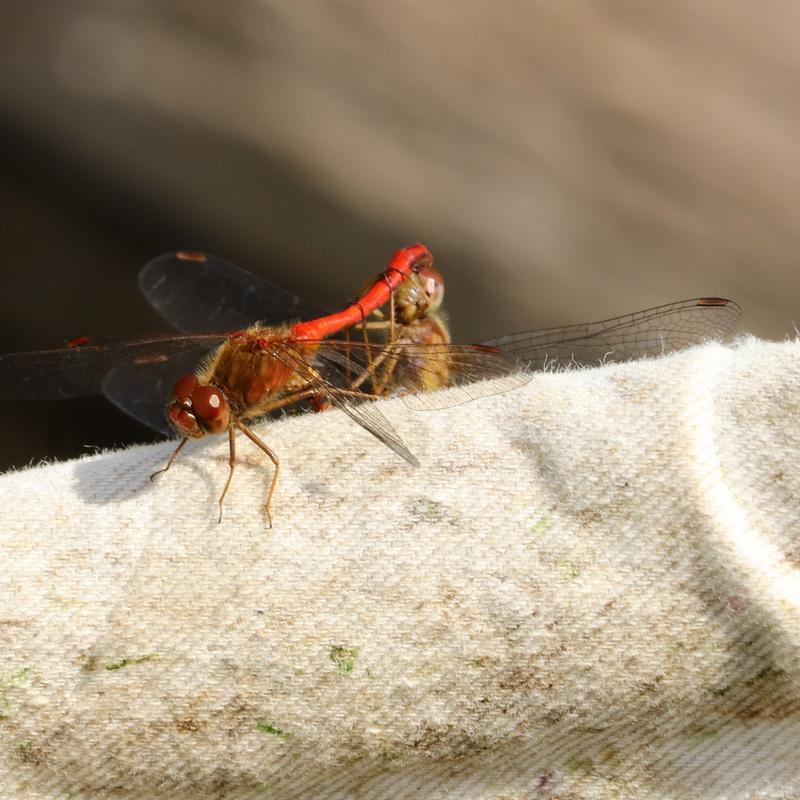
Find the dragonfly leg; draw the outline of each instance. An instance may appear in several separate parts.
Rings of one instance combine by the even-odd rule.
[[[370,341],[368,331],[365,325],[362,325],[362,332],[364,344],[366,345],[367,372],[372,372],[372,354],[370,346]],[[355,380],[349,375],[350,371],[348,367],[347,384],[352,387],[355,385]],[[363,382],[363,375],[361,379]]]
[[[389,348],[382,350],[375,358],[369,357],[369,365],[361,372],[357,378],[350,382],[349,387],[354,390],[357,389],[369,378],[373,386],[373,393],[378,394],[375,378],[375,373],[381,365],[390,354]]]
[[[398,358],[396,352],[393,352],[385,362],[383,366],[380,382],[376,387],[376,394],[384,396],[386,390],[398,364]]]
[[[345,337],[346,347],[345,356],[346,364],[345,381],[349,384],[352,379],[351,374],[350,329],[345,330]],[[367,336],[366,331],[364,333],[365,339]]]
[[[253,416],[260,416],[288,405],[296,403],[302,400],[315,397],[318,393],[318,388],[301,388],[298,391],[267,404],[259,406],[257,413]]]
[[[372,394],[359,390],[350,390],[336,387],[328,390],[330,396],[342,396],[353,397],[366,400],[377,400],[382,399],[382,395]]]
[[[169,459],[165,467],[161,468],[150,475],[150,479],[152,482],[156,475],[160,474],[169,470],[179,453],[187,442],[189,438],[183,438]]]
[[[357,327],[364,330],[387,330],[391,328],[389,320],[380,319],[371,319],[360,324]],[[373,315],[377,314],[379,312],[373,312]]]
[[[353,374],[352,360],[350,342],[350,329],[346,330],[344,336],[346,347],[344,354],[345,362],[345,383],[352,388],[358,388],[368,377],[372,377],[374,368],[372,363],[373,359],[368,330],[378,328],[384,330],[390,326],[389,322],[385,320],[372,321],[368,323],[366,319],[352,328],[358,328],[361,332],[366,349],[365,349],[367,364],[366,368],[355,378]],[[393,304],[393,293],[390,300]],[[380,314],[379,310],[372,315]]]
[[[278,480],[280,464],[279,460],[273,451],[257,436],[248,428],[239,421],[236,426],[257,446],[264,451],[273,463],[275,467],[273,475],[266,497],[264,505],[264,510],[267,516],[270,529],[272,526],[272,520],[270,510],[271,500]]]
[[[235,429],[232,425],[229,429],[229,473],[224,487],[219,499],[219,514],[218,523],[222,522],[222,512],[224,499],[230,486],[236,464],[235,441]]]
[[[394,343],[396,339],[396,322],[395,318],[396,314],[395,303],[395,296],[393,291],[390,296],[390,302],[389,319],[390,327],[389,342]]]

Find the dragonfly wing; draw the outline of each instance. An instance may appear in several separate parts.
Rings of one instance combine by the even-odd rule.
[[[409,449],[386,417],[372,404],[368,402],[359,403],[351,398],[329,390],[326,395],[334,405],[342,410],[353,420],[406,461],[413,466],[419,466],[420,462]]]
[[[207,350],[222,341],[221,335],[182,337],[178,336],[152,337],[137,340],[107,341],[102,343],[40,351],[6,354],[0,354],[0,394],[6,399],[53,399],[88,396],[102,393],[105,376],[122,362],[133,361],[143,365],[168,361],[185,352],[187,348],[201,347]]]
[[[530,381],[530,376],[522,371],[516,359],[496,348],[482,345],[458,345],[447,343],[427,343],[399,342],[388,344],[338,340],[328,340],[320,345],[315,362],[330,383],[346,388],[357,387],[366,394],[374,393],[382,397],[403,397],[407,405],[415,409],[432,410],[455,406],[478,398],[502,393],[519,387]],[[449,389],[443,393],[436,389]],[[364,374],[368,375],[367,379],[361,380]]]
[[[84,352],[82,348],[4,354],[0,355],[0,393],[4,399],[13,400],[40,399],[55,399],[88,396],[100,393],[103,373],[94,352]]]
[[[475,345],[436,344],[419,346],[420,353],[410,352],[398,365],[398,374],[393,380],[392,393],[401,395],[409,407],[425,410],[435,410],[458,405],[480,398],[504,393],[520,387],[529,382],[531,376],[521,370],[518,362],[507,354],[491,346]],[[430,391],[437,376],[444,379],[445,392]]]
[[[307,351],[288,343],[271,351],[273,356],[282,361],[289,367],[322,397],[328,398],[331,404],[345,412],[349,417],[413,466],[419,466],[419,462],[385,416],[370,401],[371,397],[351,394],[346,377],[346,368],[339,358],[340,354],[335,346],[328,348],[329,341],[306,342],[304,346],[313,348],[315,354],[310,364],[307,355]]]
[[[327,306],[292,294],[217,257],[203,253],[180,252],[158,256],[146,265],[139,274],[139,285],[146,298],[165,320],[178,330],[185,333],[200,333],[210,330],[230,331],[242,329],[258,321],[268,325],[299,319],[304,320],[311,319],[331,313]]]
[[[164,430],[160,420],[135,412],[138,397],[149,398],[154,384],[153,375],[170,372],[175,380],[188,365],[195,366],[203,354],[222,341],[221,335],[180,337],[173,336],[121,341],[42,351],[0,355],[0,394],[5,399],[58,399],[108,393],[111,400],[123,410],[158,430]]]
[[[211,338],[202,337],[181,339],[183,347],[152,353],[145,356],[123,359],[105,375],[102,385],[102,392],[112,403],[134,419],[150,428],[170,437],[176,434],[165,417],[165,409],[172,389],[177,379],[196,370],[210,350],[221,341],[219,337]]]
[[[726,336],[738,325],[742,309],[734,302],[719,298],[697,298],[664,305],[602,321],[513,334],[486,340],[484,344],[501,349],[530,369],[541,370],[551,364],[574,364],[589,366],[608,361],[622,361],[661,354]]]

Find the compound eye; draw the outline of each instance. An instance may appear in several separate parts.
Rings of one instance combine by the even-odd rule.
[[[199,383],[197,377],[193,374],[189,374],[180,378],[175,384],[172,391],[172,395],[178,403],[184,406],[188,406],[191,401],[192,395]]]
[[[229,405],[225,396],[217,389],[211,386],[203,385],[197,385],[191,396],[192,406],[199,423],[209,432],[216,433],[227,428],[229,420]]]
[[[198,428],[196,420],[192,414],[179,406],[174,405],[167,408],[167,415],[169,420],[177,430],[185,435],[192,435],[192,431]]]
[[[444,281],[442,275],[435,269],[431,266],[424,269],[421,273],[424,290],[429,299],[428,312],[432,312],[438,309],[442,302],[444,297]]]
[[[222,413],[224,399],[219,391],[213,387],[209,386],[197,386],[191,393],[192,406],[196,414],[208,419],[214,419]]]

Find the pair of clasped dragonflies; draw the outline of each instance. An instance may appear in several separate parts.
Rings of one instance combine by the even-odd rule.
[[[178,333],[131,340],[96,341],[81,335],[60,349],[0,355],[0,394],[10,399],[51,399],[102,394],[130,416],[161,433],[181,438],[167,465],[152,476],[169,469],[188,440],[223,432],[229,436],[229,471],[219,500],[220,512],[236,466],[236,433],[241,432],[262,450],[274,465],[263,508],[271,525],[270,505],[279,475],[279,458],[246,424],[285,407],[306,404],[319,410],[335,406],[412,465],[419,463],[373,400],[402,395],[413,408],[437,409],[519,387],[530,379],[530,371],[560,364],[594,365],[606,360],[625,360],[656,355],[727,335],[739,322],[739,305],[721,298],[700,298],[673,303],[602,321],[508,335],[471,345],[452,344],[443,310],[444,280],[426,246],[419,244],[399,250],[379,276],[367,284],[356,300],[339,313],[285,291],[218,258],[201,253],[181,252],[157,257],[141,270],[138,283],[147,300]]]

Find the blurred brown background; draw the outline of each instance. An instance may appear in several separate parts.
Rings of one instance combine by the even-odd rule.
[[[73,335],[140,333],[164,328],[136,291],[138,267],[158,252],[183,248],[209,250],[300,293],[339,305],[401,245],[420,240],[429,245],[448,279],[448,304],[456,337],[468,341],[514,330],[599,318],[707,293],[731,297],[744,307],[746,329],[764,337],[783,338],[797,321],[800,178],[800,16],[796,3],[735,0],[646,4],[626,0],[372,3],[362,0],[311,2],[168,0],[129,2],[5,3],[0,15],[0,121],[3,240],[0,345],[7,351],[59,345]],[[4,403],[0,466],[83,452],[83,447],[146,439],[150,435],[99,399],[24,407]]]

